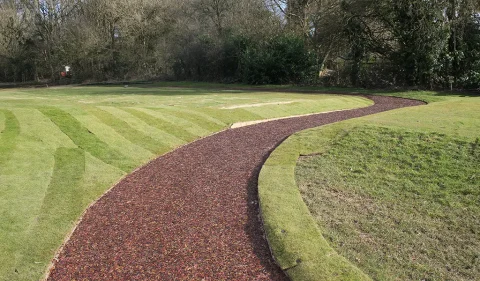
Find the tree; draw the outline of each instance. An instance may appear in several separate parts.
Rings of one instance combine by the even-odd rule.
[[[447,46],[448,36],[448,31],[443,14],[446,8],[445,1],[424,1],[403,0],[394,2],[392,12],[392,23],[393,31],[398,43],[398,49],[393,55],[393,60],[403,68],[405,78],[408,85],[427,85],[432,86],[435,73],[440,68],[439,61],[440,55]]]
[[[453,78],[453,83],[457,85],[460,84],[471,84],[473,79],[478,81],[475,73],[478,72],[478,62],[480,58],[478,52],[478,41],[479,31],[478,10],[480,10],[480,5],[479,1],[469,0],[449,0],[446,12],[446,18],[448,23],[449,29],[448,51],[444,55],[444,71],[446,75]]]
[[[263,80],[244,78],[256,76],[262,68],[278,75],[288,71],[271,69],[265,65],[285,66],[283,58],[294,57],[291,49],[303,50],[317,59],[315,68],[321,73],[333,73],[327,68],[334,69],[338,84],[361,86],[414,86],[427,87],[447,85],[452,76],[456,87],[478,87],[480,80],[480,23],[478,14],[480,1],[476,0],[204,0],[122,0],[115,1],[98,0],[0,0],[0,81],[57,80],[64,65],[71,65],[77,81],[96,80],[149,79],[158,77],[218,81]],[[305,56],[306,63],[303,78],[311,81],[310,56]],[[277,82],[301,82],[297,75],[293,79],[276,79]],[[268,59],[273,57],[281,63],[277,65]],[[298,40],[302,40],[303,48],[298,48]]]

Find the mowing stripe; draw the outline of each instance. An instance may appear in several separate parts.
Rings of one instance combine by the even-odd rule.
[[[2,133],[5,128],[5,117],[2,111],[0,111],[0,133],[1,131]]]
[[[201,127],[197,124],[188,120],[167,113],[145,108],[135,108],[137,110],[165,121],[166,122],[170,122],[174,124],[179,127],[184,128],[188,132],[196,136],[204,136],[208,135],[212,133],[212,131],[205,129]]]
[[[151,109],[173,115],[177,117],[185,119],[192,122],[205,129],[211,132],[220,130],[226,126],[225,122],[220,123],[214,122],[203,116],[204,115],[194,111],[186,110],[179,109],[178,107],[174,108],[170,107],[164,107],[160,108],[151,108]],[[209,118],[212,119],[214,118]]]
[[[197,136],[193,134],[176,125],[161,119],[153,117],[153,116],[138,110],[134,108],[121,108],[125,111],[144,121],[146,123],[151,126],[159,129],[166,132],[169,132],[176,137],[188,142],[194,140]]]
[[[93,107],[86,110],[94,115],[104,123],[114,129],[118,133],[133,143],[145,148],[155,154],[160,154],[169,151],[170,147],[137,130],[129,125],[128,123],[123,120],[116,117],[110,113],[101,109],[96,107]]]
[[[68,113],[60,109],[53,107],[43,107],[38,109],[48,117],[78,146],[106,163],[117,167],[126,172],[131,170],[136,167],[136,163],[126,157],[118,151],[111,148],[104,142],[99,139],[87,129],[81,125],[81,123]]]
[[[20,125],[18,120],[12,112],[8,110],[0,109],[0,112],[3,113],[5,121],[4,129],[0,133],[0,166],[2,166],[10,157],[13,152],[16,145],[15,139],[20,133]]]
[[[108,106],[99,106],[99,108],[111,114],[117,118],[123,120],[133,128],[141,132],[150,137],[158,142],[162,143],[170,148],[177,147],[186,143],[184,140],[180,139],[166,131],[159,130],[157,127],[151,126],[142,120],[131,114],[125,111],[120,108]]]
[[[83,149],[77,148],[67,148],[61,147],[56,150],[54,155],[55,163],[52,177],[41,208],[37,227],[41,226],[44,222],[48,221],[52,222],[43,225],[50,228],[59,219],[63,217],[68,217],[70,223],[75,221],[78,214],[83,210],[82,201],[82,191],[80,183],[85,172],[85,153]]]
[[[194,110],[189,108],[181,107],[165,107],[168,109],[175,109],[175,110],[183,113],[184,114],[193,115],[203,119],[207,120],[211,123],[224,127],[226,125],[225,122],[224,122],[213,117],[200,111]]]
[[[73,226],[78,216],[84,208],[82,182],[85,171],[85,151],[79,148],[65,148],[63,147],[56,150],[54,156],[55,161],[53,174],[37,218],[29,236],[32,240],[25,249],[25,255],[33,267],[35,263],[41,261],[43,266],[51,257],[56,249],[59,247],[63,237]]]
[[[260,115],[248,111],[242,108],[229,110],[214,108],[208,107],[203,108],[199,108],[198,110],[206,114],[214,117],[230,125],[231,124],[237,122],[256,120],[264,119]]]
[[[91,132],[96,135],[99,139],[106,143],[113,149],[119,151],[136,163],[144,163],[156,155],[153,153],[131,142],[120,135],[112,128],[104,123],[93,115],[88,113],[79,107],[69,109],[69,113]]]
[[[50,150],[49,154],[53,156],[56,149],[60,147],[76,148],[77,146],[70,138],[61,131],[59,127],[40,111],[34,108],[14,108],[12,111],[16,116],[20,124],[22,131],[17,141],[18,141],[17,149],[21,146],[25,146],[28,142],[32,153],[41,149]]]

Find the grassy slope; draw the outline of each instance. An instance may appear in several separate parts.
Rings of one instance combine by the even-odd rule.
[[[363,126],[350,129],[347,135],[342,137],[322,156],[302,157],[297,170],[297,181],[303,196],[313,215],[323,229],[323,235],[338,252],[350,260],[376,280],[475,280],[480,273],[475,267],[479,264],[478,257],[480,228],[477,217],[480,212],[480,196],[479,181],[476,177],[480,163],[480,148],[472,148],[472,142],[460,141],[448,136],[434,133],[420,133],[388,128]]]
[[[316,111],[367,106],[369,101],[355,97],[338,99],[323,95],[225,91],[193,88],[188,89],[151,86],[114,87],[65,87],[37,89],[16,89],[0,90],[0,280],[32,280],[40,278],[55,251],[84,209],[124,175],[158,155],[184,144],[222,129],[235,122],[306,113]],[[220,109],[225,106],[292,101],[292,104],[263,106],[258,108]],[[269,114],[262,115],[263,110]]]
[[[419,177],[424,180],[456,178],[458,190],[442,192],[445,194],[455,194],[454,198],[444,197],[443,201],[455,205],[464,199],[469,202],[471,219],[479,215],[478,202],[467,199],[478,198],[478,180],[467,187],[460,184],[469,180],[458,176],[471,173],[478,169],[475,158],[465,156],[469,146],[480,134],[480,97],[443,97],[430,93],[407,93],[411,97],[419,96],[424,100],[437,101],[426,106],[403,109],[343,122],[302,132],[290,138],[279,147],[266,162],[259,179],[260,198],[269,240],[280,263],[294,280],[347,280],[346,274],[354,275],[350,280],[358,280],[368,278],[358,271],[358,266],[376,278],[382,279],[392,273],[381,269],[385,264],[380,265],[373,259],[368,260],[369,268],[365,269],[365,260],[371,253],[360,256],[353,254],[355,246],[367,248],[374,240],[354,226],[348,225],[350,232],[345,232],[341,236],[332,230],[324,235],[336,246],[349,242],[353,245],[348,254],[339,247],[334,248],[351,261],[347,265],[327,241],[303,202],[294,178],[296,163],[299,155],[314,155],[305,158],[303,168],[297,172],[301,177],[303,193],[316,219],[323,219],[319,222],[323,230],[327,222],[337,226],[345,225],[345,209],[350,209],[350,218],[366,216],[362,222],[375,230],[381,225],[368,224],[378,213],[368,211],[368,197],[354,197],[355,186],[362,191],[364,186],[379,186],[381,181],[375,182],[370,166],[363,167],[360,163],[376,149],[382,154],[376,158],[381,159],[391,155],[397,155],[400,163],[417,163],[406,158],[422,149],[446,161],[435,164],[423,163],[429,169],[419,169],[423,172],[415,176],[406,172],[410,171],[396,166],[398,174],[392,173],[394,160],[390,159],[390,166],[378,161],[376,175],[388,183],[400,184],[391,178],[395,176],[401,181],[409,182],[409,178]],[[408,151],[394,150],[391,146],[373,148],[387,142],[379,142],[391,133],[408,143]],[[424,201],[441,197],[435,189],[417,189],[426,183],[412,179],[409,186],[417,187],[416,191]],[[453,165],[464,165],[456,173],[448,172],[455,168],[447,165],[450,154],[439,148],[449,144],[453,147],[461,147],[460,151],[450,150],[459,159]],[[321,193],[320,188],[336,186],[339,181],[350,187],[349,197],[331,188]],[[376,192],[384,195],[407,194],[405,190],[372,188],[369,197]],[[333,144],[345,139],[350,139],[345,146],[337,147],[335,156],[326,161],[322,155],[328,155]],[[478,256],[479,245],[469,243],[466,258]],[[466,218],[459,216],[462,210],[460,206],[448,221],[460,221]],[[338,170],[357,162],[355,168],[341,174]],[[407,220],[409,232],[420,225]],[[431,243],[421,248],[431,252],[436,248]],[[430,145],[425,141],[434,141],[437,137],[444,141]],[[390,259],[397,259],[397,254],[390,248]],[[478,232],[466,234],[470,242]],[[365,141],[364,145],[355,149],[353,144]],[[424,146],[412,146],[413,138]],[[430,269],[417,268],[418,272],[426,273]],[[376,251],[389,248],[379,244]],[[396,205],[391,202],[381,205],[385,207]],[[419,247],[414,242],[405,247]],[[399,275],[401,279],[409,279],[408,275]],[[436,209],[424,208],[434,214]],[[383,215],[393,215],[384,209]],[[340,165],[332,160],[340,158]],[[446,233],[455,235],[456,229]],[[395,243],[398,238],[386,240]],[[445,241],[452,241],[451,237],[445,237]],[[364,239],[364,244],[354,242]],[[287,202],[281,206],[276,202]],[[397,212],[404,212],[399,206]],[[467,224],[472,227],[472,219]],[[393,232],[385,231],[387,236]],[[350,234],[353,238],[345,240]],[[337,202],[333,209],[333,202]]]

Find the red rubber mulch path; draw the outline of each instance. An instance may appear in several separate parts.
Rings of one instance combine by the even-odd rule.
[[[291,134],[304,129],[402,107],[420,105],[424,102],[389,97],[369,96],[376,104],[371,107],[268,122],[252,126],[227,130],[197,141],[158,158],[125,178],[88,210],[60,254],[47,280],[288,280],[285,275],[272,259],[259,218],[257,191],[257,180],[261,166],[272,150]]]

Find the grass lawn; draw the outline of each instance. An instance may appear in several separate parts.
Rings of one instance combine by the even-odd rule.
[[[431,101],[429,105],[392,111],[338,123],[305,131],[292,136],[273,153],[261,171],[259,188],[269,239],[280,262],[294,280],[477,280],[480,275],[480,109],[480,97],[444,96],[440,94],[424,92],[412,92],[405,95]],[[286,204],[274,204],[274,200]]]
[[[372,103],[364,98],[326,95],[262,92],[252,92],[225,89],[209,90],[209,85],[202,84],[197,88],[169,87],[171,84],[133,85],[127,88],[116,86],[56,87],[37,89],[0,89],[0,280],[35,280],[41,278],[50,260],[85,208],[127,173],[156,157],[184,144],[227,128],[231,123],[333,110],[368,106]]]

